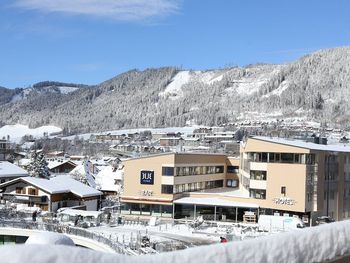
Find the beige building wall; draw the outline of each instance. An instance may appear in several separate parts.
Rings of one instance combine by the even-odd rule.
[[[157,155],[124,161],[124,192],[122,195],[122,202],[152,204],[172,204],[172,201],[176,198],[180,198],[183,194],[161,194],[161,188],[162,184],[171,185],[177,185],[200,182],[220,180],[226,180],[226,162],[227,158],[225,155],[209,154],[202,154],[170,153],[168,154]],[[224,166],[224,172],[222,173],[197,175],[175,176],[162,176],[162,167],[188,167],[191,166]],[[154,171],[154,185],[140,184],[140,176],[141,170],[145,170]]]
[[[124,161],[124,192],[122,195],[122,201],[126,202],[139,203],[167,203],[171,204],[173,199],[173,194],[161,194],[162,176],[162,167],[167,166],[174,167],[175,158],[175,154],[165,154],[163,155],[152,156],[146,157]],[[154,171],[154,185],[142,184],[140,182],[140,174],[142,170]]]

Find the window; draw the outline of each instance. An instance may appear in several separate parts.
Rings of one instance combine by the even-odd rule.
[[[238,173],[239,167],[237,166],[227,166],[227,173]]]
[[[215,169],[215,173],[223,173],[224,171],[224,166],[216,166]]]
[[[173,194],[173,185],[162,185],[161,188],[161,193],[164,194]]]
[[[315,164],[315,155],[313,154],[306,154],[306,164],[311,164],[309,165]]]
[[[21,194],[23,189],[22,187],[16,187],[16,192],[17,194]]]
[[[261,155],[261,159],[262,157],[261,161],[263,162],[267,162],[267,158],[268,154],[263,152]]]
[[[283,186],[281,188],[281,195],[282,193],[285,197],[286,193],[286,188],[287,187]]]
[[[28,190],[28,194],[31,195],[36,195],[36,189],[32,188],[29,188]]]
[[[162,175],[165,176],[174,176],[174,167],[162,167]]]
[[[214,181],[214,187],[216,188],[223,187],[223,180],[218,180]]]
[[[251,170],[250,173],[250,179],[253,180],[267,180],[267,173],[266,171],[262,171],[256,170],[257,171]]]
[[[294,154],[292,153],[282,153],[281,156],[281,162],[284,163],[293,163],[294,161]]]
[[[239,181],[235,180],[228,179],[226,185],[228,187],[233,187],[234,188],[238,186],[238,182]]]
[[[258,189],[250,189],[250,196],[251,198],[260,199],[266,199],[266,190]]]

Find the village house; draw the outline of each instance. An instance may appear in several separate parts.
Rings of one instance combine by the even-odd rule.
[[[59,174],[65,173],[69,173],[78,165],[73,162],[69,160],[54,160],[52,161],[48,161],[48,167],[50,172],[52,173]]]
[[[85,207],[86,210],[91,210],[95,211],[99,208],[99,203],[102,193],[99,191],[67,176],[62,175],[50,179],[46,179],[31,177],[22,177],[0,184],[0,188],[2,191],[2,196],[1,198],[2,202],[10,202],[28,206],[29,207],[38,207],[45,211],[56,212],[58,208],[67,207],[80,206]]]

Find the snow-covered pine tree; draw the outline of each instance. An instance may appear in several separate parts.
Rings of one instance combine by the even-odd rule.
[[[71,172],[70,177],[84,184],[89,185],[86,177],[85,173],[81,173],[80,171],[76,171],[72,173]]]
[[[49,179],[50,175],[49,170],[47,165],[48,165],[46,161],[43,153],[39,153],[33,152],[32,156],[31,157],[31,162],[28,167],[27,169],[30,176],[34,177],[41,178]]]

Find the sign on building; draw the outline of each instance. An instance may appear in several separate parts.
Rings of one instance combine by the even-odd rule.
[[[140,183],[143,184],[153,185],[154,183],[154,171],[142,170],[141,169],[140,176]]]
[[[282,197],[278,198],[274,198],[272,201],[276,204],[281,205],[295,205],[296,203],[297,202],[293,199],[286,197]]]

